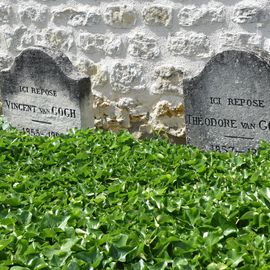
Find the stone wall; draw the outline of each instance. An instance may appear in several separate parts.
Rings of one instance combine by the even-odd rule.
[[[22,49],[34,45],[40,45],[58,48],[64,52],[78,69],[91,76],[94,96],[95,126],[116,131],[126,128],[140,136],[148,135],[154,130],[168,134],[176,140],[181,141],[185,134],[182,82],[184,76],[189,77],[196,75],[213,55],[227,49],[246,49],[260,52],[270,50],[270,4],[268,0],[221,0],[217,1],[197,0],[118,0],[28,0],[0,0],[0,69],[7,67],[12,63],[13,59]]]

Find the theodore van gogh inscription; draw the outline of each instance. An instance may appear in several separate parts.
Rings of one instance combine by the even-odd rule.
[[[218,119],[211,117],[207,117],[205,118],[201,116],[197,116],[191,115],[188,114],[186,117],[186,124],[203,126],[203,125],[207,126],[218,127],[233,128],[237,128],[236,124],[237,120],[233,119],[227,119],[223,118]]]
[[[33,135],[44,135],[51,136],[66,132],[70,129],[75,127],[79,128],[93,126],[93,115],[91,110],[90,85],[90,79],[75,72],[73,67],[68,58],[61,53],[41,47],[34,47],[24,51],[16,58],[14,63],[10,70],[4,70],[1,74],[1,89],[3,105],[3,112],[10,124],[19,129],[28,132]]]
[[[255,151],[260,140],[270,140],[270,67],[268,62],[254,54],[248,52],[238,51],[226,51],[215,56],[206,66],[199,76],[184,82],[184,88],[187,134],[187,142],[206,150],[210,150],[244,152],[250,149]]]
[[[256,129],[257,126],[260,130],[270,130],[270,119],[268,120],[261,120],[257,123],[237,122],[237,120],[233,119],[218,119],[210,117],[202,118],[204,117],[200,116],[187,115],[186,118],[186,124],[188,125],[203,126],[203,125],[211,127],[229,128]]]

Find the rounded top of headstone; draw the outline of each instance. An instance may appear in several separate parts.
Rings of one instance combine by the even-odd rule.
[[[244,50],[227,50],[217,54],[212,58],[210,60],[207,64],[206,67],[216,62],[225,63],[231,62],[232,60],[241,58],[242,60],[245,59],[245,61],[252,60],[256,60],[270,63],[270,57],[268,53],[266,52],[257,53],[252,51]]]
[[[62,52],[58,50],[41,46],[32,46],[34,47],[29,47],[22,51],[15,59],[10,69],[1,70],[5,72],[13,71],[23,66],[27,63],[31,64],[31,62],[37,60],[44,65],[53,65],[57,67],[62,73],[71,79],[75,80],[79,80],[88,77],[85,75],[81,74],[74,69],[74,67],[68,57]]]
[[[250,51],[246,50],[245,51],[241,50],[233,49],[231,50],[227,50],[219,53],[212,57],[207,63],[201,72],[196,76],[192,78],[190,78],[183,80],[187,83],[188,82],[192,82],[202,79],[200,78],[206,75],[204,74],[211,72],[211,70],[215,70],[216,66],[220,66],[230,64],[228,65],[232,65],[237,62],[241,61],[241,64],[250,65],[250,64],[254,65],[255,62],[257,66],[261,65],[265,68],[270,69],[270,57],[269,53],[265,51],[257,52]]]

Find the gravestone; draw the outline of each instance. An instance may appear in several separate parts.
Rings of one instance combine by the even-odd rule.
[[[32,47],[23,51],[15,60],[11,68],[1,72],[1,78],[0,82],[3,111],[3,115],[12,126],[19,129],[34,135],[43,135],[52,136],[61,133],[65,133],[72,128],[85,128],[93,126],[93,115],[91,110],[90,83],[89,77],[80,74],[75,71],[69,59],[60,52],[42,47]]]
[[[198,76],[184,82],[185,117],[187,132],[187,143],[198,147],[205,150],[216,150],[222,152],[232,151],[237,152],[244,152],[248,150],[256,151],[260,140],[270,141],[270,66],[267,60],[249,52],[232,50],[220,53],[211,59],[204,69]]]

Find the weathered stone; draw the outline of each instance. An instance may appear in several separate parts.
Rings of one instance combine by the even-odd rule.
[[[263,46],[264,50],[262,51],[270,52],[270,39],[265,39],[264,42]]]
[[[129,128],[130,124],[128,110],[119,108],[115,102],[109,100],[105,97],[101,95],[95,95],[94,98],[94,105],[95,125],[96,127],[106,129],[104,130],[109,130],[118,131]]]
[[[21,26],[21,27],[16,28],[14,29],[10,27],[6,27],[4,28],[2,33],[4,37],[6,46],[8,50],[13,51],[17,51],[21,49],[21,40],[23,36],[27,30],[26,28]]]
[[[179,22],[180,25],[185,26],[191,26],[195,24],[198,24],[198,22],[202,16],[202,12],[199,8],[194,5],[190,5],[192,6],[186,6],[181,9],[178,14]]]
[[[0,4],[0,24],[6,24],[10,22],[12,18],[12,9],[11,5],[4,4]]]
[[[206,150],[216,150],[224,152],[230,151],[243,152],[249,149],[253,150],[257,148],[259,140],[264,140],[269,141],[270,137],[270,123],[269,119],[270,109],[270,92],[268,91],[270,83],[270,66],[268,62],[254,54],[249,52],[232,50],[222,52],[209,61],[204,70],[196,77],[192,79],[184,81],[185,108],[186,114],[187,138],[189,143]]]
[[[95,94],[94,96],[93,103],[93,107],[95,122],[95,126],[99,128],[102,128],[103,123],[106,121],[105,119],[107,115],[111,115],[111,105],[110,101],[105,98],[104,96]]]
[[[76,17],[75,18],[79,16],[80,19],[76,20],[78,24],[79,23],[84,23],[86,19],[86,12],[79,12],[73,8],[66,8],[62,9],[60,8],[58,9],[53,11],[53,14],[52,21],[57,25],[73,24],[72,22],[74,17]]]
[[[175,137],[183,137],[184,133],[185,133],[184,116],[184,107],[182,103],[180,103],[176,106],[174,106],[169,102],[165,100],[161,100],[154,106],[154,110],[151,114],[151,118],[150,122],[153,130],[166,133]]]
[[[122,42],[121,38],[114,35],[110,35],[112,36],[107,37],[104,45],[103,50],[105,53],[105,54],[114,57],[112,56],[116,56],[120,55],[123,50],[122,43]]]
[[[6,53],[7,51],[7,46],[6,41],[5,34],[3,30],[3,27],[0,26],[0,50],[2,53]]]
[[[61,50],[66,51],[70,51],[72,47],[74,47],[75,44],[74,41],[73,33],[71,31],[67,31],[62,29],[56,29],[58,28],[54,29],[48,29],[46,33],[45,34],[45,43],[48,47],[52,47]]]
[[[83,49],[85,51],[91,53],[98,52],[102,52],[106,54],[111,56],[118,55],[122,52],[121,51],[122,42],[120,37],[116,37],[113,35],[89,34],[91,33],[81,33],[79,39],[79,47]]]
[[[101,19],[101,15],[95,10],[87,10],[89,9],[84,10],[80,9],[81,10],[77,10],[73,8],[66,8],[63,10],[59,9],[54,11],[53,14],[53,22],[58,25],[63,25],[67,24],[74,27],[83,26],[90,26],[95,25],[99,23]]]
[[[141,112],[137,110],[133,110],[130,115],[130,121],[133,126],[138,126],[136,125],[133,124],[137,124],[146,124],[148,122],[149,116],[148,117],[149,113],[147,112]]]
[[[33,47],[25,50],[16,58],[12,66],[9,70],[2,71],[1,76],[1,94],[3,105],[3,114],[11,125],[21,130],[28,132],[33,135],[46,135],[50,136],[66,132],[70,129],[75,127],[79,128],[93,126],[93,115],[91,114],[90,93],[90,78],[75,72],[71,63],[68,58],[61,53],[44,48],[38,47]]]
[[[225,22],[226,16],[226,10],[223,4],[216,2],[210,2],[205,9],[206,10],[203,17],[202,16],[201,22],[205,24],[208,23],[212,24],[213,23],[221,23]]]
[[[159,56],[160,52],[160,50],[157,43],[157,40],[155,39],[139,33],[140,34],[134,34],[136,35],[131,38],[130,37],[128,51],[130,55],[144,59],[153,59]]]
[[[238,3],[235,8],[233,13],[233,17],[232,20],[236,23],[240,24],[247,23],[261,23],[265,22],[269,20],[269,11],[265,5],[261,2],[256,3],[256,0],[255,2],[247,1],[243,1],[239,3]]]
[[[179,24],[183,26],[189,26],[205,24],[220,23],[225,21],[225,17],[226,15],[224,6],[222,4],[214,2],[212,2],[207,5],[203,5],[200,7],[193,5],[183,7],[179,12],[178,16],[179,20]]]
[[[83,21],[82,24],[78,24],[78,25],[89,26],[96,25],[100,23],[101,19],[101,15],[100,15],[99,11],[95,10],[91,11],[90,9],[87,13],[86,20]]]
[[[103,86],[107,84],[108,82],[108,71],[103,67],[99,64],[97,64],[88,60],[83,59],[82,58],[76,66],[77,69],[81,72],[87,75],[91,78],[91,84],[92,88],[95,88],[97,86]]]
[[[24,24],[28,25],[32,23],[37,24],[43,24],[47,22],[48,14],[48,8],[44,5],[36,5],[38,6],[28,7],[30,6],[24,7],[22,7],[19,11],[19,15],[21,20]]]
[[[173,55],[195,56],[202,57],[209,57],[211,53],[210,45],[210,41],[206,35],[202,33],[198,33],[190,31],[180,31],[182,32],[178,32],[173,35],[169,36],[168,44],[168,48],[170,52],[171,51]]]
[[[145,89],[145,84],[142,76],[143,72],[142,66],[140,64],[134,63],[124,64],[118,63],[114,65],[113,70],[110,76],[110,80],[113,91],[124,93],[134,90],[136,91]]]
[[[12,57],[8,56],[10,55],[4,54],[0,54],[0,70],[8,68],[12,63],[13,61]]]
[[[104,21],[106,24],[116,28],[130,28],[134,26],[136,22],[136,14],[133,8],[134,7],[124,5],[122,6],[111,6],[106,8],[104,15]]]
[[[103,35],[99,34],[81,33],[79,39],[79,47],[83,49],[83,50],[92,53],[90,52],[99,51],[103,51],[103,49],[105,45],[105,41],[106,37]]]
[[[92,72],[89,73],[92,74],[93,80],[92,79],[93,85],[93,89],[96,85],[97,86],[101,87],[106,85],[107,84],[109,80],[108,75],[108,71],[101,66],[97,64],[95,65],[93,65]]]
[[[153,6],[145,7],[142,14],[143,16],[144,22],[149,25],[166,26],[170,26],[172,22],[172,8],[166,6],[160,5],[151,5]]]
[[[35,44],[35,34],[31,31],[27,30],[22,34],[21,39],[21,40],[20,44],[19,49],[21,49],[32,46]]]
[[[154,72],[154,83],[151,88],[151,93],[156,94],[177,93],[181,94],[182,96],[183,90],[182,86],[183,80],[183,74],[182,70],[173,66],[169,65],[165,65],[163,66],[157,67]]]
[[[219,39],[220,45],[223,50],[223,48],[232,49],[242,49],[257,50],[261,49],[263,45],[263,41],[262,36],[259,35],[254,33],[235,33],[225,32],[220,34]]]
[[[122,99],[121,97],[117,103],[117,106],[121,108],[128,109],[135,108],[137,104],[135,100],[133,98],[127,97],[123,97]]]

